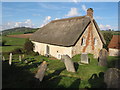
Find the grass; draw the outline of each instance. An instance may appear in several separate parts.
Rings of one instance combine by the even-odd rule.
[[[7,60],[3,62],[3,88],[13,88],[11,87],[18,88],[97,88],[104,87],[103,77],[104,73],[108,68],[109,67],[101,67],[97,65],[97,60],[93,58],[94,57],[90,54],[89,53],[90,62],[91,63],[87,65],[83,64],[84,65],[79,65],[75,64],[76,69],[76,73],[68,72],[66,71],[64,63],[60,60],[51,60],[51,58],[48,58],[43,56],[39,56],[25,55],[25,58],[24,57],[21,63],[18,59],[18,56],[20,55],[13,55],[13,61],[12,66],[9,66],[8,64],[8,60],[9,56],[8,55],[4,55],[6,59]],[[38,69],[37,67],[41,64],[43,60],[47,61],[48,67],[47,66],[47,71],[45,72],[45,76],[43,80],[44,81],[40,83],[39,80],[38,80],[34,77]],[[76,63],[79,61],[80,61],[80,55],[76,55],[76,56],[72,58],[73,62]],[[116,59],[118,57],[108,57],[108,63],[111,64],[109,63]],[[26,60],[24,59],[28,60],[28,62],[27,64],[23,61]],[[31,61],[34,63],[30,64],[30,62]],[[120,60],[120,57],[119,58]],[[111,66],[112,68],[112,65]]]
[[[9,57],[8,55],[4,53],[3,56],[5,57],[6,61],[3,61],[2,64],[2,82],[3,88],[98,88],[105,87],[105,83],[103,82],[104,78],[103,77],[104,73],[108,68],[115,67],[115,62],[119,60],[120,58],[120,57],[115,57],[109,56],[108,59],[108,66],[106,67],[101,67],[97,65],[97,59],[95,59],[94,60],[93,55],[90,54],[88,55],[90,59],[90,64],[86,65],[87,64],[79,65],[78,63],[80,60],[80,55],[77,55],[72,58],[72,60],[74,63],[76,71],[75,73],[67,72],[67,71],[63,62],[60,60],[49,58],[42,56],[25,55],[25,56],[22,60],[22,62],[19,61],[19,55],[17,54],[13,55],[12,65],[10,66],[9,67],[8,62]],[[25,43],[25,39],[21,38],[15,38],[3,36],[3,39],[7,41],[6,46],[3,46],[3,52],[9,52],[14,49],[19,47],[23,47],[24,43]],[[40,81],[34,77],[38,69],[38,66],[45,60],[47,63],[47,70],[46,70],[44,78],[42,82],[38,82]],[[29,61],[27,62],[29,63],[25,63],[25,60]],[[32,64],[30,63],[31,61],[32,63]]]
[[[3,35],[2,40],[6,40],[7,41],[4,47],[3,45],[2,48],[0,45],[0,50],[1,48],[3,52],[9,52],[17,48],[22,48],[24,44],[26,39],[22,38],[16,38],[4,36]]]

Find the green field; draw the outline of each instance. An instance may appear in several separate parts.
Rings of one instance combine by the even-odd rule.
[[[3,35],[2,40],[6,40],[7,41],[5,45],[5,46],[0,47],[1,49],[2,47],[2,52],[9,52],[15,49],[16,48],[22,48],[24,44],[26,39],[24,38],[16,38],[4,36]]]
[[[97,59],[94,59],[92,55],[90,54],[89,53],[90,64],[86,65],[85,64],[81,65],[77,64],[80,60],[80,55],[77,55],[72,58],[72,60],[74,63],[76,71],[76,73],[68,72],[66,71],[64,63],[60,60],[49,58],[42,56],[38,55],[36,56],[23,54],[26,56],[22,59],[22,63],[18,60],[19,54],[14,54],[13,57],[12,64],[10,67],[8,63],[9,55],[7,54],[3,54],[4,58],[5,56],[5,61],[2,62],[2,82],[3,88],[99,88],[106,87],[106,86],[103,80],[104,80],[103,76],[105,71],[109,68],[115,66],[115,61],[119,60],[120,58],[120,57],[108,57],[108,66],[106,67],[101,67],[97,65]],[[3,39],[7,41],[6,45],[2,47],[4,53],[5,52],[9,52],[12,50],[13,50],[18,47],[23,47],[24,44],[26,39],[16,38],[12,38],[4,36]],[[38,69],[38,66],[44,61],[48,62],[47,63],[47,70],[45,73],[45,75],[43,81],[41,82],[34,77]],[[29,63],[25,63],[25,60],[29,61],[27,62]]]

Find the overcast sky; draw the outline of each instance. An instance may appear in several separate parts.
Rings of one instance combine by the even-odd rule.
[[[65,18],[77,16],[82,16],[86,15],[86,10],[89,8],[93,8],[94,10],[94,17],[98,24],[101,30],[111,29],[118,30],[118,3],[116,2],[77,2],[77,0],[72,0],[75,2],[3,2],[2,5],[2,29],[7,29],[17,27],[24,27],[22,26],[29,27],[34,27],[32,28],[41,27],[43,26],[52,20],[60,19]]]

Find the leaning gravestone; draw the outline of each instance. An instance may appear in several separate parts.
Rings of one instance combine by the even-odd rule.
[[[47,64],[46,61],[42,61],[44,62],[39,66],[37,67],[39,68],[36,75],[35,76],[38,80],[39,78],[40,83],[43,79],[44,75],[47,68]]]
[[[120,70],[115,68],[111,68],[107,70],[104,75],[104,81],[106,84],[108,89],[109,88],[120,88]]]
[[[101,66],[107,66],[107,59],[108,53],[106,49],[101,49],[99,53],[98,61],[98,65]]]
[[[68,55],[62,55],[61,58],[64,62],[66,68],[68,72],[75,72],[75,69],[74,64],[71,59]]]
[[[13,64],[12,63],[12,53],[10,53],[9,60],[9,65]]]
[[[87,53],[82,53],[81,56],[81,63],[88,64],[89,64],[88,55]]]
[[[22,58],[19,54],[19,61],[22,61]]]

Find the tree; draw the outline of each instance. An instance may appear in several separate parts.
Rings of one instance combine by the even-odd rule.
[[[24,45],[24,49],[26,53],[32,52],[33,50],[34,45],[33,44],[29,39],[27,39]]]
[[[6,44],[6,40],[2,40],[0,43],[0,46],[4,46]]]
[[[106,42],[106,43],[103,47],[108,50],[108,46],[112,38],[113,34],[110,32],[104,32],[103,35]]]

